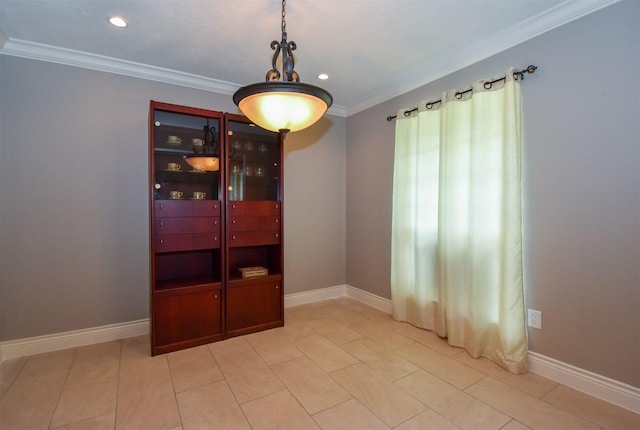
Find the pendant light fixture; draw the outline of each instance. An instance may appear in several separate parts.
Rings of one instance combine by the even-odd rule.
[[[237,90],[233,96],[234,102],[249,119],[260,127],[272,131],[286,133],[303,129],[315,123],[321,118],[331,105],[333,101],[331,94],[322,88],[300,82],[298,73],[294,71],[294,63],[293,52],[297,47],[294,41],[287,41],[285,14],[285,0],[282,0],[282,19],[281,23],[282,37],[280,42],[275,40],[271,42],[271,48],[275,51],[272,60],[272,69],[267,72],[265,82],[248,85]],[[282,74],[277,70],[277,62],[280,55],[282,56]]]
[[[219,170],[219,155],[216,149],[215,140],[215,127],[209,127],[209,120],[207,120],[207,124],[203,128],[203,139],[193,139],[193,154],[185,155],[183,157],[195,170],[203,172],[213,172]]]

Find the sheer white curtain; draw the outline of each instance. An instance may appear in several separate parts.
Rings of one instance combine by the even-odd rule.
[[[473,90],[458,99],[455,90],[443,93],[442,102],[430,110],[422,102],[418,111],[407,118],[402,109],[397,116],[394,170],[391,281],[393,315],[395,319],[435,331],[452,345],[465,348],[473,357],[485,356],[513,373],[526,372],[527,352],[524,309],[522,265],[520,85],[513,77],[513,70],[508,70],[504,84],[495,84],[487,91],[482,80],[473,84]]]

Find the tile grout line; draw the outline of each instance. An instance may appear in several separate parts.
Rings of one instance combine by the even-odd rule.
[[[121,339],[120,346],[120,350],[118,364],[118,380],[116,386],[116,403],[114,413],[113,430],[116,430],[117,426],[118,418],[118,406],[120,402],[120,384],[122,365],[122,357],[123,351],[125,347],[123,342]]]
[[[176,392],[175,382],[172,369],[169,360],[169,353],[164,354],[171,382],[171,386],[173,393],[173,397],[178,415],[179,422],[180,427],[183,428],[183,424],[182,415],[177,397],[179,393]]]
[[[53,420],[61,400],[64,390],[67,386],[72,367],[75,362],[77,358],[78,350],[77,348],[73,348],[74,350],[73,354],[73,358],[67,370],[65,380],[63,385],[59,392],[50,418],[48,424],[47,429],[51,429],[53,424]]]
[[[23,362],[19,369],[14,376],[0,399],[0,404],[7,394],[8,394],[15,382],[23,371],[27,363],[31,357],[32,356],[28,356],[25,358],[21,357],[17,358],[18,360],[22,359]],[[0,362],[1,366],[2,362]]]
[[[339,311],[325,316],[339,326],[343,326],[355,331],[364,337],[339,344],[335,343],[332,339],[336,336],[325,336],[310,325],[306,324],[303,316],[294,317],[294,321],[309,326],[312,330],[304,335],[290,338],[281,333],[283,339],[302,354],[298,357],[291,357],[270,365],[255,345],[245,339],[246,344],[260,359],[273,374],[283,387],[282,389],[295,399],[296,404],[320,427],[316,417],[322,413],[350,401],[355,401],[373,416],[384,423],[381,417],[362,403],[348,390],[336,380],[334,374],[339,371],[358,365],[362,365],[397,387],[397,382],[416,374],[422,371],[450,386],[457,391],[469,396],[494,411],[510,419],[499,428],[506,428],[515,423],[525,426],[529,426],[518,419],[477,397],[470,393],[476,387],[476,395],[483,394],[478,385],[484,382],[493,381],[497,384],[502,385],[513,393],[517,392],[534,401],[540,401],[540,404],[586,423],[592,424],[600,429],[604,429],[604,425],[589,418],[596,418],[603,423],[607,423],[606,418],[610,412],[604,411],[602,416],[598,411],[596,415],[581,413],[580,407],[588,407],[590,403],[569,404],[560,397],[565,392],[560,392],[555,396],[557,405],[549,402],[550,394],[560,387],[567,387],[557,383],[551,389],[547,389],[547,385],[537,385],[536,379],[530,380],[524,379],[522,384],[517,385],[515,380],[509,377],[502,378],[498,372],[500,370],[507,372],[489,360],[489,364],[496,366],[496,370],[487,367],[485,363],[478,362],[478,367],[471,366],[469,361],[465,362],[466,352],[462,347],[458,353],[448,355],[445,350],[440,350],[432,345],[420,342],[416,337],[409,336],[410,331],[403,332],[400,326],[395,326],[374,318],[364,318],[374,324],[376,328],[388,333],[406,338],[412,343],[391,349],[386,349],[385,345],[395,345],[395,339],[382,337],[376,332],[375,340],[344,322],[342,312],[347,312],[361,317],[360,309],[354,310],[341,303],[333,302],[339,306]],[[274,369],[276,365],[290,362],[300,357],[304,357],[319,367],[322,373],[347,392],[349,398],[335,405],[323,409],[312,414],[307,411],[301,401],[290,389]],[[415,345],[427,348],[438,356],[479,373],[482,378],[461,388],[422,367],[417,363],[398,354],[398,350]],[[416,369],[394,379],[388,379],[375,369],[369,366],[369,362],[360,358],[360,354],[355,355],[347,350],[348,346],[363,340],[369,340],[383,347],[383,351],[414,365]],[[355,359],[356,363],[328,372],[323,369],[304,351],[298,348],[293,342],[297,339],[302,339],[314,335],[321,336],[337,348]],[[80,363],[81,356],[79,348],[74,348],[72,353],[61,388],[58,392],[54,408],[49,418],[47,428],[51,429],[58,409],[61,405],[61,401],[70,383],[70,376],[75,366]],[[223,382],[231,394],[243,417],[248,426],[253,429],[255,427],[249,420],[242,406],[251,402],[282,391],[277,390],[273,393],[263,395],[240,404],[211,347],[207,345],[207,350],[214,364],[218,367],[222,380],[213,382]],[[114,412],[113,425],[114,430],[118,428],[118,411],[122,406],[120,396],[123,356],[125,341],[119,340],[118,378],[116,386],[116,399]],[[184,430],[182,413],[177,399],[178,395],[175,384],[177,376],[170,365],[169,354],[164,354],[164,363],[169,373],[174,403],[177,410],[180,427]],[[3,401],[8,393],[17,386],[20,376],[24,375],[29,363],[33,363],[34,356],[29,356],[20,364],[19,369],[13,371],[14,375],[7,387],[2,398]],[[401,390],[413,398],[420,404],[424,405],[426,409],[406,419],[395,426],[402,425],[426,412],[431,411],[448,422],[453,423],[407,390]],[[311,316],[313,320],[320,318],[318,315],[323,311],[321,307],[317,314],[312,312]],[[95,417],[60,425],[67,425],[80,423],[98,417]],[[267,357],[284,357],[287,355],[273,355],[269,353]],[[259,348],[263,343],[255,343]],[[494,403],[502,408],[502,403]],[[337,338],[344,339],[344,335]],[[430,338],[423,339],[430,342]],[[371,350],[373,354],[379,352]],[[441,339],[444,343],[447,339]],[[268,353],[268,349],[262,352]],[[235,354],[241,354],[241,350]],[[490,400],[494,397],[486,397]],[[540,376],[539,378],[548,379]]]

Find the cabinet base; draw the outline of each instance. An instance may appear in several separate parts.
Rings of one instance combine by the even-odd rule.
[[[235,337],[253,333],[270,329],[284,326],[284,321],[275,321],[277,322],[272,322],[244,328],[233,330],[227,330],[227,338]]]
[[[179,342],[166,345],[152,347],[151,354],[153,356],[167,353],[202,345],[215,342],[220,341],[224,339],[221,333],[217,335],[198,339],[191,339],[187,341]]]

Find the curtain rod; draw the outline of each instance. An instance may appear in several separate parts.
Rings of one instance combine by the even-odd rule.
[[[532,74],[537,70],[537,66],[531,65],[526,68],[520,71],[514,71],[513,76],[515,80],[523,80],[525,74]],[[488,90],[492,88],[493,84],[502,81],[506,80],[506,76],[492,81],[488,81],[483,84],[484,88]],[[472,91],[471,87],[470,89],[463,91],[455,93],[455,98],[460,99],[463,95]],[[426,103],[426,108],[431,109],[435,104],[441,103],[441,99],[434,101]],[[418,107],[413,108],[404,112],[404,116],[407,117],[412,113],[418,110]],[[387,121],[391,121],[397,117],[397,114],[392,116],[387,116]]]

